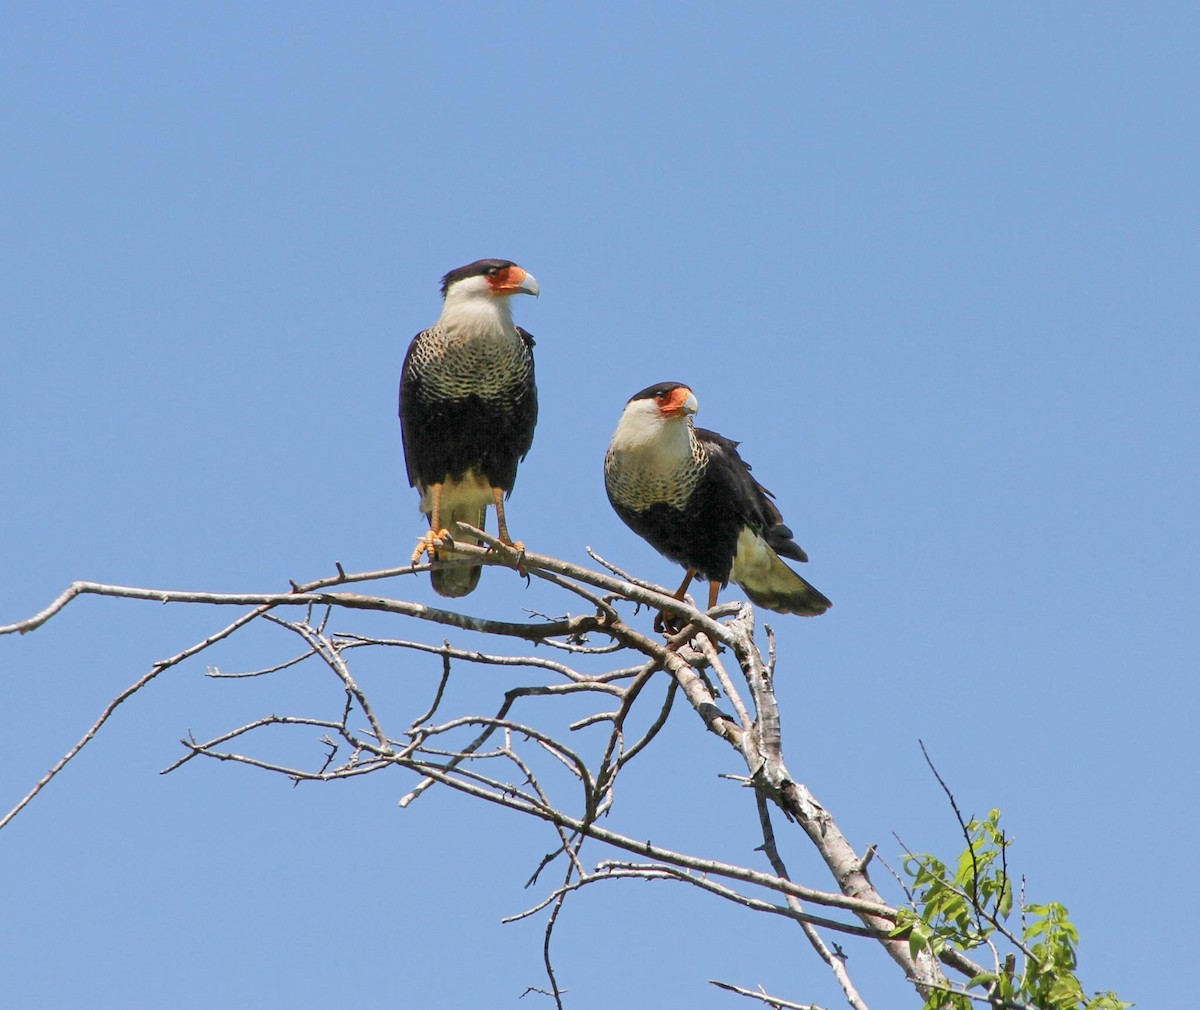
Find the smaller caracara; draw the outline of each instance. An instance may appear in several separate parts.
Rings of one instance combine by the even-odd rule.
[[[409,483],[420,492],[420,508],[431,525],[412,555],[415,565],[426,552],[436,562],[447,540],[476,544],[476,539],[453,528],[458,520],[483,529],[488,505],[496,508],[499,540],[511,546],[521,547],[509,537],[503,502],[514,486],[518,465],[531,447],[537,414],[532,335],[513,323],[510,299],[515,294],[539,295],[537,279],[509,260],[484,259],[448,272],[442,280],[443,310],[436,324],[415,336],[404,359],[399,396],[399,413]],[[434,590],[445,597],[464,597],[477,586],[482,568],[474,564],[436,568],[430,572]]]
[[[607,451],[604,468],[607,493],[612,506],[626,524],[665,557],[682,565],[687,574],[675,597],[681,600],[694,577],[709,581],[708,609],[716,605],[719,589],[732,580],[759,606],[781,613],[809,616],[823,614],[832,603],[781,560],[808,561],[767,492],[751,475],[750,466],[741,459],[735,441],[692,424],[699,405],[691,390],[683,384],[670,382],[653,385],[634,395],[627,403]]]

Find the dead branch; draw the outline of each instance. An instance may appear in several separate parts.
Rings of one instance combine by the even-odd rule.
[[[867,879],[869,856],[856,855],[829,813],[787,770],[783,757],[783,726],[772,684],[777,658],[770,628],[766,661],[755,642],[754,611],[747,605],[727,603],[706,613],[589,552],[610,575],[542,555],[515,551],[476,529],[483,546],[456,545],[456,555],[477,564],[514,568],[565,593],[583,612],[521,621],[494,620],[347,588],[426,572],[426,565],[354,574],[338,573],[279,593],[214,593],[76,582],[40,613],[0,628],[0,635],[40,629],[81,596],[94,595],[178,605],[252,608],[218,631],[152,667],[111,702],[87,732],[1,821],[2,828],[82,751],[116,709],[160,675],[257,621],[269,620],[303,640],[304,653],[278,664],[238,676],[263,677],[312,662],[333,676],[345,699],[337,718],[267,715],[199,740],[190,733],[180,741],[185,752],[165,773],[201,758],[239,764],[298,782],[326,782],[396,769],[419,777],[398,802],[402,808],[436,785],[546,822],[555,843],[529,882],[562,856],[562,882],[515,920],[549,910],[542,954],[551,997],[562,1006],[550,953],[553,931],[569,895],[594,883],[634,878],[680,882],[750,910],[790,918],[800,925],[813,949],[835,974],[851,1007],[866,1010],[838,950],[831,952],[821,929],[880,943],[921,995],[947,984],[940,967],[927,954],[912,958],[907,942],[891,937],[897,912]],[[671,716],[681,696],[704,727],[738,753],[755,794],[768,869],[724,862],[634,837],[611,826],[623,771],[650,747]],[[440,659],[436,685],[424,702],[406,693],[413,712],[381,711],[351,672],[350,655],[362,650],[390,651],[399,659],[394,675],[406,677],[421,655]],[[362,611],[391,615],[473,636],[544,645],[569,654],[570,661],[400,638],[375,637],[327,626]],[[837,889],[823,890],[790,880],[771,823],[771,806],[783,812],[824,859]],[[502,669],[511,678],[492,713],[442,711],[458,664]],[[322,730],[324,736],[311,768],[295,767],[255,755],[257,740],[288,726]],[[579,851],[587,840],[650,862],[602,860],[592,872],[585,867]],[[603,705],[551,729],[557,698],[595,699]],[[683,630],[664,640],[635,618],[665,610]],[[712,984],[778,1007],[807,1007],[723,983]],[[808,912],[805,903],[850,912],[856,924]],[[959,956],[949,968],[966,973],[978,966]],[[623,660],[612,669],[591,669],[612,654]],[[646,690],[659,677],[666,685],[661,694]],[[385,724],[405,726],[396,737],[385,732]],[[280,614],[304,606],[302,618]],[[562,798],[561,782],[574,783]]]
[[[775,1010],[825,1010],[816,1004],[801,1004],[771,996],[761,989],[757,990],[750,990],[728,983],[710,979],[708,983],[721,989],[758,1000]]]

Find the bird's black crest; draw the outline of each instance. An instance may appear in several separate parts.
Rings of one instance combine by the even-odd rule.
[[[444,298],[450,285],[457,281],[468,277],[485,275],[515,265],[512,261],[503,259],[488,259],[479,260],[467,265],[456,268],[450,271],[441,279],[441,292]]]
[[[647,387],[630,397],[629,402],[644,399],[651,399],[659,395],[681,387],[689,388],[686,383],[676,382],[662,382]]]

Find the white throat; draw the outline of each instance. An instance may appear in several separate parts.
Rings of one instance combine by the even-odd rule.
[[[670,418],[662,417],[654,400],[632,402],[622,414],[611,442],[612,449],[623,457],[623,465],[655,472],[670,471],[690,460],[694,453],[691,419]]]
[[[512,336],[517,331],[512,318],[511,298],[473,290],[462,284],[452,286],[447,293],[438,323],[460,336],[493,336],[499,333]]]
[[[611,499],[639,512],[659,502],[680,509],[686,505],[707,462],[703,446],[695,436],[690,418],[664,417],[653,399],[632,401],[623,413],[606,455],[605,468],[606,487]]]

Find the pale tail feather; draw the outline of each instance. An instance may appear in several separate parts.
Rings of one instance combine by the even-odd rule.
[[[814,616],[824,613],[832,604],[827,598],[788,566],[762,539],[746,529],[739,538],[738,547],[730,579],[740,586],[754,604],[776,612],[804,616]]]
[[[466,596],[477,587],[482,571],[482,566],[454,564],[456,565],[430,571],[433,589],[440,595],[453,598]],[[458,530],[455,523],[461,520],[479,529],[485,529],[487,508],[467,505],[454,509],[448,516],[444,511],[442,516],[443,524],[449,531],[455,542],[475,545],[479,543],[478,538]]]

